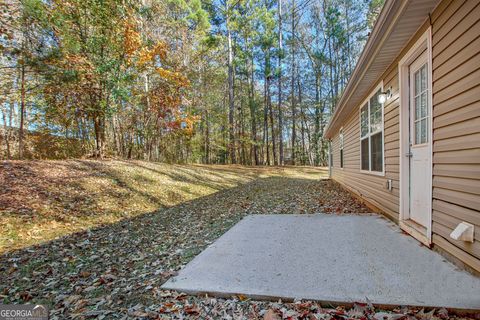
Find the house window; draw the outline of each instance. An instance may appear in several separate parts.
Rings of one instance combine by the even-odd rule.
[[[340,132],[339,136],[340,140],[340,167],[343,168],[344,166],[344,140],[343,129],[341,129]]]
[[[383,172],[383,106],[378,101],[378,96],[381,92],[381,89],[380,89],[368,99],[362,107],[360,111],[361,155],[361,170],[372,172]]]

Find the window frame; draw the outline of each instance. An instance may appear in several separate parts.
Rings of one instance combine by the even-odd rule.
[[[341,127],[339,133],[339,151],[340,169],[344,170],[343,169],[344,167],[344,136],[343,127]]]
[[[359,141],[360,145],[359,164],[359,169],[361,173],[379,176],[385,176],[385,141],[384,114],[384,110],[386,103],[381,104],[381,129],[376,131],[372,134],[370,131],[370,99],[379,91],[384,92],[383,79],[370,93],[364,100],[360,105],[359,110]],[[371,160],[371,136],[377,134],[381,131],[382,143],[382,171],[372,171],[371,169],[372,165]],[[362,169],[362,140],[368,139],[369,170]],[[363,108],[367,103],[368,117],[368,127],[369,131],[366,136],[362,136],[362,132],[361,113]]]

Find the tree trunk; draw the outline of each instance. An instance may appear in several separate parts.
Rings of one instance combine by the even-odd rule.
[[[131,141],[129,144],[127,155],[127,159],[131,159],[132,157],[132,155],[134,143]]]
[[[251,118],[251,138],[253,146],[252,145],[253,154],[253,158],[255,165],[259,165],[258,150],[257,143],[257,139],[256,116],[256,111],[254,97],[254,70],[253,53],[252,51],[250,62],[250,70],[249,75],[250,73],[249,94],[249,103]]]
[[[273,110],[271,100],[271,95],[270,88],[272,75],[271,74],[271,66],[270,53],[270,49],[267,49],[266,60],[266,73],[265,77],[266,85],[266,105],[268,109],[270,119],[271,135],[272,146],[273,164],[277,166],[276,149],[276,141],[274,129],[274,123]],[[268,146],[267,149],[268,152]],[[268,131],[267,134],[268,136]]]
[[[228,56],[228,85],[229,107],[229,138],[228,151],[231,163],[234,164],[236,163],[235,145],[234,124],[234,96],[233,61],[233,55],[232,40],[228,17],[229,13],[227,12],[227,19],[226,24],[227,28]],[[230,9],[227,6],[227,11]]]
[[[298,96],[298,101],[300,108],[300,113],[301,131],[302,151],[301,164],[304,165],[305,163],[306,148],[305,141],[305,114],[303,106],[302,98],[302,94],[300,82],[300,78],[298,77],[297,76]]]
[[[268,99],[267,95],[268,95],[267,91],[268,83],[267,77],[265,77],[264,86],[264,119],[263,128],[264,156],[264,160],[266,157],[266,165],[270,165],[269,143],[268,134]]]
[[[315,108],[314,131],[313,143],[314,157],[314,165],[319,165],[320,161],[319,139],[320,137],[320,93],[320,76],[318,71],[316,72],[315,73]]]
[[[24,155],[24,133],[25,111],[25,68],[24,63],[22,63],[21,72],[21,98],[19,114],[20,115],[19,134],[19,147],[18,154],[20,159],[23,159]]]
[[[291,26],[292,32],[291,47],[291,103],[292,123],[291,149],[292,148],[291,154],[292,164],[295,165],[296,157],[295,158],[296,126],[296,117],[295,94],[295,70],[296,70],[295,44],[295,0],[292,0],[292,17]]]
[[[267,81],[267,102],[269,110],[270,118],[271,133],[272,143],[272,147],[273,161],[274,165],[278,165],[276,154],[276,139],[274,129],[274,121],[273,110],[271,101],[270,88],[270,76]]]
[[[118,116],[114,114],[112,117],[112,123],[113,139],[114,139],[116,155],[118,156],[122,155],[121,130],[121,128],[119,126]]]
[[[279,30],[278,35],[279,46],[278,63],[278,119],[279,153],[279,166],[284,164],[283,137],[283,121],[282,98],[282,59],[283,54],[282,31],[282,0],[278,0],[278,26]]]
[[[334,69],[332,57],[332,46],[331,41],[332,43],[331,37],[329,37],[328,44],[329,65],[330,73],[329,71],[330,92],[331,96],[330,107],[330,113],[332,114],[334,110],[335,104],[334,82]]]
[[[346,41],[347,61],[347,73],[345,77],[346,82],[350,76],[352,70],[351,55],[351,51],[350,26],[350,18],[349,5],[348,1],[346,1],[344,6],[345,6],[346,27]]]
[[[244,98],[243,94],[244,90],[243,87],[243,83],[241,80],[240,85],[240,90],[242,97],[240,101],[240,133],[241,153],[241,161],[242,165],[246,165],[247,162],[246,157],[246,153],[245,136],[245,121],[244,102]]]
[[[104,140],[105,136],[104,133],[104,123],[101,116],[96,116],[94,119],[94,124],[95,138],[96,144],[95,157],[98,158],[103,159],[104,153]]]
[[[4,127],[4,136],[6,147],[7,156],[7,160],[9,160],[11,159],[10,140],[10,129],[8,125],[6,113],[7,112],[2,109],[2,116]],[[11,106],[11,103],[8,104]]]
[[[208,110],[205,110],[204,113],[205,128],[204,137],[204,143],[205,163],[208,164],[210,163],[210,143],[209,139],[210,139],[209,135],[210,131],[209,124],[209,117]]]

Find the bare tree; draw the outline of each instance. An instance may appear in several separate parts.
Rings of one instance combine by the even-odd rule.
[[[284,164],[283,137],[283,125],[282,94],[282,64],[283,52],[282,31],[283,33],[282,26],[282,0],[278,0],[278,46],[279,50],[278,55],[278,119],[279,153],[279,166]]]
[[[292,35],[291,42],[291,109],[292,123],[291,146],[292,149],[291,154],[291,158],[292,164],[295,164],[296,142],[296,116],[295,93],[295,89],[296,55],[295,57],[296,52],[295,47],[296,47],[296,43],[295,39],[296,35],[295,33],[296,29],[295,12],[296,11],[295,0],[292,0],[291,11],[291,31]]]
[[[234,104],[234,78],[233,55],[233,50],[232,37],[230,23],[230,11],[229,2],[230,1],[226,0],[226,21],[227,37],[228,59],[228,88],[229,110],[228,114],[229,124],[229,138],[228,151],[231,163],[234,164],[236,163],[235,145],[234,120],[234,113],[235,109]]]

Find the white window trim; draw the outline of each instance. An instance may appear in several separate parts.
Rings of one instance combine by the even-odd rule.
[[[341,127],[339,133],[339,164],[340,164],[339,168],[342,170],[344,169],[345,161],[344,142],[344,136],[343,127]]]
[[[430,116],[429,119],[429,143],[431,159],[430,168],[429,195],[430,199],[429,206],[429,216],[425,241],[420,238],[419,240],[428,246],[432,244],[432,210],[433,158],[433,108],[432,85],[433,81],[432,74],[432,28],[429,27],[398,63],[399,83],[399,113],[400,163],[399,168],[400,186],[399,221],[401,227],[404,221],[410,219],[409,206],[409,160],[404,156],[409,149],[409,113],[404,111],[409,106],[409,91],[404,89],[409,87],[408,83],[409,73],[409,65],[413,62],[426,46],[427,51],[428,79],[428,98],[430,102],[429,107]]]
[[[385,136],[384,129],[384,109],[385,103],[381,105],[381,110],[382,118],[381,122],[382,142],[382,155],[383,159],[382,164],[382,171],[378,171],[364,170],[362,168],[362,160],[361,158],[362,154],[361,143],[363,139],[361,129],[361,111],[365,104],[369,102],[370,98],[379,90],[383,91],[383,79],[360,105],[359,112],[359,131],[360,151],[360,155],[359,168],[361,173],[379,176],[385,176],[385,143],[384,134]],[[371,145],[369,142],[369,169],[371,169],[371,161],[370,157],[371,153]],[[370,115],[368,118],[368,126],[370,129]],[[381,130],[374,132],[374,134],[379,132]],[[372,133],[369,133],[369,138],[372,134]],[[367,107],[370,109],[370,106]]]

